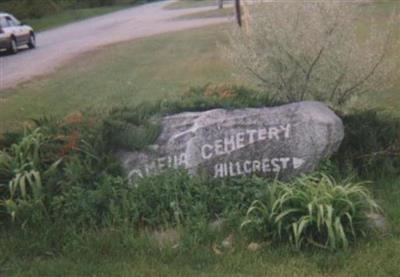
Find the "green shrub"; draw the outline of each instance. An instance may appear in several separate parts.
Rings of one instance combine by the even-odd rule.
[[[70,10],[86,8],[92,8],[105,6],[126,5],[131,5],[143,2],[150,2],[155,0],[17,0],[4,0],[0,2],[0,10],[11,13],[20,19],[35,19],[63,12],[63,11]]]
[[[252,85],[264,88],[265,92],[279,99],[291,102],[310,100],[321,101],[338,108],[348,107],[353,98],[362,96],[369,92],[381,93],[394,88],[397,65],[397,51],[400,41],[397,35],[398,11],[394,8],[386,13],[384,22],[373,15],[366,16],[361,7],[351,1],[291,1],[287,3],[280,2],[267,5],[259,4],[248,6],[247,16],[243,18],[245,28],[232,28],[229,46],[224,51],[239,73],[241,78],[246,78]],[[368,26],[362,29],[362,40],[360,34],[360,26]]]
[[[298,250],[305,245],[311,245],[331,249],[346,249],[351,241],[361,235],[365,235],[368,231],[367,214],[373,212],[379,212],[380,209],[366,188],[360,183],[354,183],[348,182],[338,183],[332,178],[322,174],[320,175],[299,177],[289,184],[276,181],[266,187],[266,196],[262,199],[253,202],[247,213],[247,218],[241,226],[251,234],[271,241],[290,241]]]
[[[116,148],[123,148],[133,150],[141,150],[156,140],[160,131],[160,127],[157,119],[153,117],[157,112],[158,106],[142,105],[131,109],[127,108],[117,108],[112,110],[104,120],[103,127],[103,137],[111,149]]]
[[[344,183],[336,184],[332,178],[318,175],[299,178],[290,183],[270,181],[256,177],[235,179],[210,179],[190,176],[186,171],[172,170],[157,176],[153,176],[142,179],[134,187],[130,187],[124,178],[105,175],[92,184],[86,186],[82,184],[72,184],[56,195],[48,203],[47,212],[51,214],[53,223],[57,226],[67,225],[73,228],[83,228],[89,230],[97,227],[134,226],[137,231],[145,228],[158,229],[177,227],[185,229],[191,234],[186,239],[200,241],[207,241],[208,224],[217,219],[223,219],[225,232],[229,230],[235,232],[243,219],[246,218],[242,225],[248,236],[275,241],[289,241],[297,248],[310,244],[330,249],[347,248],[348,244],[359,236],[366,234],[366,214],[370,212],[378,212],[379,208],[362,184]],[[45,222],[43,218],[34,218],[40,223]],[[29,218],[26,214],[22,215]]]
[[[339,150],[334,156],[332,160],[342,172],[344,174],[348,174],[354,171],[360,176],[364,178],[377,178],[386,176],[398,176],[400,173],[400,120],[397,118],[385,113],[381,113],[375,110],[368,110],[364,111],[353,111],[346,115],[342,116],[345,128],[345,138]]]
[[[62,120],[56,120],[52,118],[44,118],[35,121],[35,127],[31,130],[26,131],[24,135],[13,135],[14,141],[0,153],[0,179],[1,223],[8,223],[11,218],[18,224],[35,223],[40,225],[43,221],[48,220],[55,223],[63,220],[75,226],[107,226],[123,222],[139,226],[148,226],[156,228],[162,226],[191,225],[187,222],[205,221],[227,216],[238,222],[238,214],[243,215],[262,184],[250,183],[245,179],[226,181],[190,177],[187,172],[175,171],[141,180],[137,188],[129,188],[127,183],[122,177],[119,165],[110,151],[110,141],[105,134],[105,123],[95,118],[84,119],[82,114],[77,113]],[[153,113],[152,106],[137,111],[129,116],[122,110],[117,111],[133,124],[139,124]],[[38,215],[34,217],[32,211],[37,211]]]
[[[58,121],[53,119],[45,118],[35,121],[35,127],[25,131],[23,135],[13,135],[14,142],[9,141],[10,146],[0,150],[0,223],[7,223],[11,220],[24,226],[28,223],[39,224],[46,220],[54,220],[58,215],[54,202],[58,196],[62,195],[72,187],[93,188],[106,176],[122,175],[119,166],[104,145],[98,123],[86,121],[80,115],[65,120]]]
[[[106,227],[124,224],[135,226],[139,229],[148,228],[156,229],[174,227],[191,228],[193,231],[204,226],[198,222],[208,223],[222,217],[229,228],[236,229],[253,200],[261,197],[266,183],[259,180],[253,180],[248,178],[236,179],[211,179],[191,176],[184,170],[171,170],[156,176],[151,176],[141,179],[134,187],[130,186],[127,181],[120,177],[104,176],[94,183],[86,185],[81,183],[69,184],[62,192],[55,196],[50,204],[54,217],[65,221],[74,226],[92,228],[96,226]]]
[[[73,226],[93,228],[95,226],[115,226],[135,222],[137,221],[137,212],[136,203],[130,199],[130,190],[124,179],[120,177],[104,176],[94,183],[88,186],[78,185],[72,185],[64,190],[63,192],[52,199],[51,206],[55,217],[63,220],[60,220]]]
[[[157,139],[160,129],[160,119],[164,116],[181,112],[193,112],[219,108],[230,109],[252,107],[256,107],[275,106],[281,103],[272,100],[268,95],[259,93],[255,91],[242,87],[226,85],[207,85],[201,87],[191,88],[179,100],[162,101],[152,104],[141,104],[135,107],[125,107],[115,108],[111,110],[104,120],[103,129],[103,135],[104,139],[111,148],[123,148],[131,150],[141,150],[152,143]]]
[[[64,3],[60,1],[48,0],[26,0],[14,1],[2,1],[0,4],[0,9],[3,11],[8,12],[13,14],[20,19],[35,18],[40,18],[46,15],[53,14],[61,11],[64,7]]]
[[[178,226],[176,225],[190,226],[197,221],[204,221],[209,222],[221,218],[235,221],[243,216],[253,200],[259,197],[265,184],[264,182],[251,182],[248,178],[236,179],[212,179],[204,177],[195,177],[191,176],[184,170],[169,171],[157,176],[150,176],[139,181],[136,188],[132,192],[133,196],[132,200],[136,203],[139,215],[139,223],[145,226],[159,227]]]
[[[14,144],[8,149],[4,151],[0,151],[0,212],[5,210],[6,213],[10,215],[14,221],[19,214],[31,215],[36,217],[42,215],[46,212],[43,182],[46,182],[56,174],[57,169],[62,159],[56,160],[47,152],[52,142],[52,138],[44,134],[40,128],[30,131],[26,131],[25,135],[19,143]]]

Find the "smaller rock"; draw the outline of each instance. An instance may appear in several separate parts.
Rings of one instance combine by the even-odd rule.
[[[84,118],[83,114],[80,112],[75,112],[66,116],[63,121],[64,121],[64,124],[69,125],[74,125],[82,123]]]
[[[229,249],[233,247],[234,238],[234,234],[230,234],[225,240],[223,240],[221,244],[223,248]]]
[[[215,243],[212,245],[212,249],[215,255],[220,256],[224,255],[223,254],[222,252],[216,244]]]
[[[368,227],[373,230],[378,232],[382,234],[386,234],[389,233],[389,225],[387,220],[382,214],[374,213],[370,213],[368,214],[367,215],[368,223]]]
[[[258,243],[253,242],[249,244],[247,248],[250,251],[255,252],[261,249],[263,247]]]

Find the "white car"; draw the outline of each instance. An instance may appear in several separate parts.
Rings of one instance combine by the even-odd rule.
[[[18,51],[18,47],[27,45],[31,49],[36,48],[36,39],[35,34],[33,28],[18,21],[15,17],[10,14],[6,13],[0,13],[0,49],[6,49],[10,53],[15,55]]]

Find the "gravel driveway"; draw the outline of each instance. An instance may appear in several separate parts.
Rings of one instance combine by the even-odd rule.
[[[185,29],[226,22],[228,19],[220,18],[181,20],[171,20],[176,17],[194,12],[203,11],[215,8],[216,7],[206,7],[190,9],[182,9],[170,10],[163,8],[172,1],[163,1],[130,8],[90,19],[66,25],[61,27],[38,33],[37,36],[38,48],[34,50],[22,50],[16,55],[3,55],[0,59],[0,89],[10,88],[27,81],[35,77],[47,74],[58,68],[64,63],[70,59],[78,55],[105,45],[147,36]]]

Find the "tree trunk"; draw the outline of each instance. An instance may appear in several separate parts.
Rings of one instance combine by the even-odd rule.
[[[240,6],[240,0],[235,0],[235,10],[237,22],[238,26],[241,27],[242,25],[241,11]]]
[[[218,9],[222,9],[223,7],[223,0],[217,0]]]

